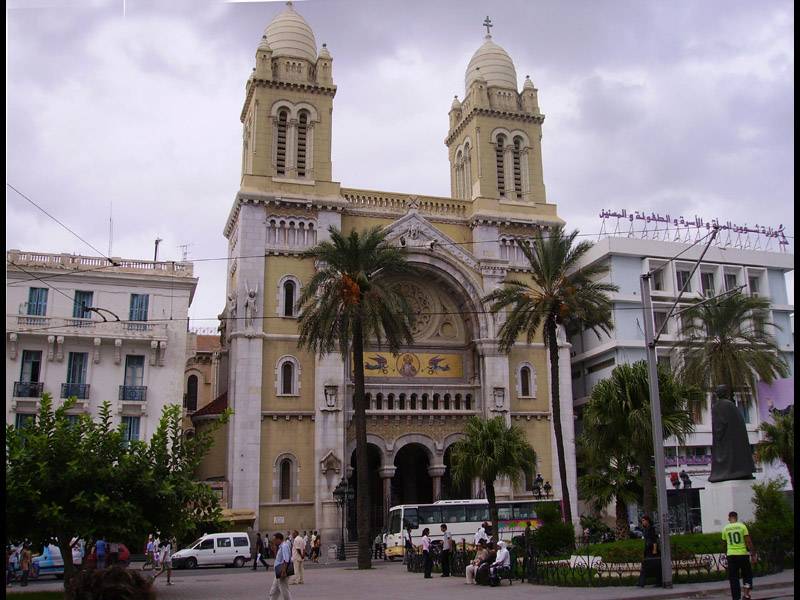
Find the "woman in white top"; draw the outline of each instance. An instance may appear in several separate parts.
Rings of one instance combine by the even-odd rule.
[[[432,560],[430,554],[430,547],[431,541],[429,535],[429,529],[425,528],[422,533],[422,543],[424,563],[424,578],[432,578],[431,572],[432,570]]]

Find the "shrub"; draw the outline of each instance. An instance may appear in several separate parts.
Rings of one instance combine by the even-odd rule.
[[[580,519],[580,523],[582,530],[589,529],[589,543],[598,543],[602,541],[605,536],[613,535],[611,528],[602,521],[599,517],[592,515],[581,515]]]
[[[535,530],[533,537],[533,544],[537,551],[545,555],[569,554],[575,547],[574,530],[571,524],[564,523],[557,519],[555,522],[545,523]]]
[[[775,558],[794,550],[794,517],[791,506],[786,500],[782,490],[786,483],[784,478],[781,477],[753,485],[753,500],[755,507],[755,522],[747,525],[757,551],[774,553]]]

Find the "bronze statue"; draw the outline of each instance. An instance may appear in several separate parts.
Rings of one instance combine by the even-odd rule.
[[[720,385],[715,389],[714,398],[712,402],[712,459],[711,474],[708,481],[713,482],[753,479],[753,474],[755,467],[744,420],[736,405],[729,399],[730,391],[727,385]]]

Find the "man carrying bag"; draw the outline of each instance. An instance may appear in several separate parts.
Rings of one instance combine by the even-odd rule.
[[[278,598],[285,600],[291,600],[288,583],[290,576],[294,575],[294,571],[291,558],[291,544],[288,540],[284,540],[283,534],[279,532],[274,534],[273,538],[277,548],[275,561],[274,565],[275,579],[268,595],[269,600],[275,600]]]
[[[644,515],[642,518],[642,527],[644,534],[644,555],[640,571],[640,575],[638,583],[638,587],[645,587],[646,577],[651,576],[656,576],[656,586],[662,586],[662,576],[658,535],[656,530],[651,521],[650,516]]]

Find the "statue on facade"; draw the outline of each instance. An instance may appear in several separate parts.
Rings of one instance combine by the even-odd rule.
[[[720,385],[715,390],[712,406],[712,456],[711,473],[708,482],[716,482],[752,479],[755,468],[749,441],[743,417],[735,404],[729,399],[730,389],[725,385]]]
[[[245,300],[244,310],[245,314],[245,328],[253,328],[255,319],[258,311],[257,307],[258,285],[256,284],[255,288],[250,289],[248,284],[246,282],[247,296]]]

